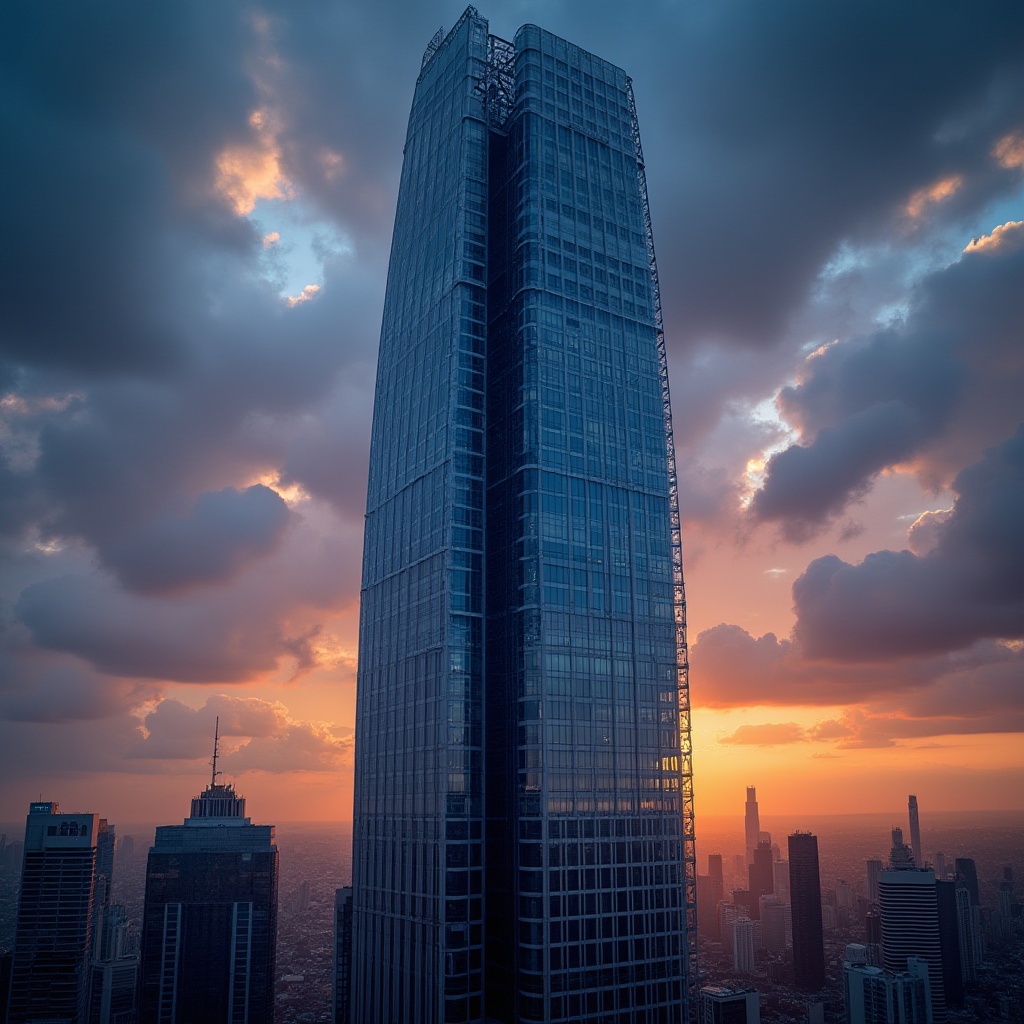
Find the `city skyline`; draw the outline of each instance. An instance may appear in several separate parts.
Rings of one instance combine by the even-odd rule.
[[[215,715],[222,716],[225,769],[261,810],[261,820],[349,819],[360,552],[374,363],[407,106],[424,40],[462,14],[461,3],[265,8],[242,2],[140,9],[110,24],[86,8],[55,25],[31,8],[5,13],[4,54],[12,99],[10,188],[3,198],[10,288],[0,325],[0,819],[17,822],[37,794],[126,822],[174,816],[182,777],[202,778]],[[869,4],[809,11],[733,2],[698,10],[528,3],[481,9],[501,37],[531,19],[630,70],[643,121],[676,418],[690,630],[698,816],[732,811],[756,778],[765,822],[778,815],[883,810],[905,823],[908,791],[928,815],[964,808],[1020,808],[1024,595],[1008,568],[1020,563],[1024,467],[1016,289],[1024,256],[1024,13],[1010,5],[922,12]]]

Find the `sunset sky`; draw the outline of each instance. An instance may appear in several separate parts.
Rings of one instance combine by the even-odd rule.
[[[432,0],[53,2],[12,1],[0,9],[0,123],[4,139],[0,324],[0,821],[18,821],[38,796],[120,821],[179,821],[208,776],[215,716],[220,715],[224,769],[258,822],[349,818],[362,525],[376,349],[406,122],[424,45],[465,6]],[[479,8],[500,37],[532,20],[625,68],[634,77],[665,308],[684,522],[697,818],[742,812],[745,785],[757,784],[762,815],[902,810],[911,791],[926,811],[1024,807],[1024,5],[866,2],[499,0]]]

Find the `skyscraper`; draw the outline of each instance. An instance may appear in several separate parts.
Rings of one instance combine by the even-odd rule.
[[[190,816],[179,826],[158,826],[147,864],[140,975],[140,1024],[269,1024],[273,1021],[277,922],[278,855],[273,826],[253,825],[245,815],[245,800],[236,794],[232,785],[217,783],[216,746],[211,783],[192,803]]]
[[[511,43],[489,35],[487,22],[470,7],[447,36],[435,36],[424,55],[409,122],[383,319],[371,447],[360,628],[353,875],[353,1020],[401,1022],[686,1020],[695,878],[683,588],[667,372],[643,164],[629,78],[619,68],[533,25],[520,29]]]
[[[916,795],[909,795],[908,800],[908,811],[911,842],[911,847],[916,865],[922,867],[926,865],[921,840],[918,802]]]
[[[789,836],[788,844],[790,873],[790,895],[792,911],[792,923],[794,982],[798,988],[816,992],[824,983],[824,955],[822,915],[817,837],[811,833],[797,832]]]
[[[25,1024],[32,1021],[58,1021],[70,1024],[85,1024],[89,985],[88,965],[91,946],[99,817],[94,814],[61,814],[55,801],[31,803],[27,821],[7,1020],[12,1024]]]
[[[756,797],[756,787],[751,786],[746,788],[746,798],[744,818],[745,843],[746,847],[746,863],[749,865],[753,863],[754,853],[759,843],[760,831],[758,805]]]
[[[881,918],[883,965],[888,972],[906,972],[908,957],[918,957],[928,964],[931,1017],[935,1024],[942,1024],[946,1019],[946,1011],[940,938],[938,905],[934,874],[930,869],[909,869],[882,871],[879,878],[879,902]]]

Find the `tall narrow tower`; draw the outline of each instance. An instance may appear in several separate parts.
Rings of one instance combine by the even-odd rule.
[[[910,795],[908,799],[908,810],[911,847],[916,865],[920,867],[925,866],[924,852],[922,847],[921,838],[918,803],[916,795]]]
[[[352,1020],[429,1023],[602,1020],[626,1015],[636,1024],[686,1019],[695,927],[695,870],[683,581],[667,370],[643,160],[629,79],[621,69],[533,25],[524,26],[510,43],[489,34],[487,21],[470,7],[449,34],[431,40],[417,82],[408,129],[383,318],[372,435],[363,568],[354,804]]]
[[[94,814],[62,814],[55,802],[31,803],[26,824],[24,856],[18,910],[7,1021],[12,1024],[51,1020],[76,1024],[85,1024],[89,982],[88,965],[92,937],[99,817]]]
[[[749,865],[754,863],[754,854],[759,843],[760,831],[758,805],[756,797],[756,787],[750,786],[746,790],[746,799],[744,819],[746,852],[746,863]]]
[[[278,857],[273,826],[253,825],[245,815],[245,799],[236,794],[232,785],[218,782],[216,738],[211,783],[192,803],[190,816],[179,826],[158,826],[147,866],[140,972],[140,1024],[269,1024],[273,1021],[277,923]]]
[[[788,844],[792,917],[794,982],[797,987],[809,991],[817,991],[824,983],[824,959],[822,915],[817,837],[810,833],[798,832],[789,836]]]

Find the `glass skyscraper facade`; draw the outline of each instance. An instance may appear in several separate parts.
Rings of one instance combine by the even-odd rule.
[[[535,26],[524,26],[510,43],[489,35],[487,22],[471,7],[451,32],[428,45],[410,116],[383,319],[372,439],[364,553],[357,712],[353,901],[352,1019],[377,1022],[594,1021],[639,1024],[688,1020],[695,882],[684,609],[667,377],[642,157],[629,79],[621,69]]]

